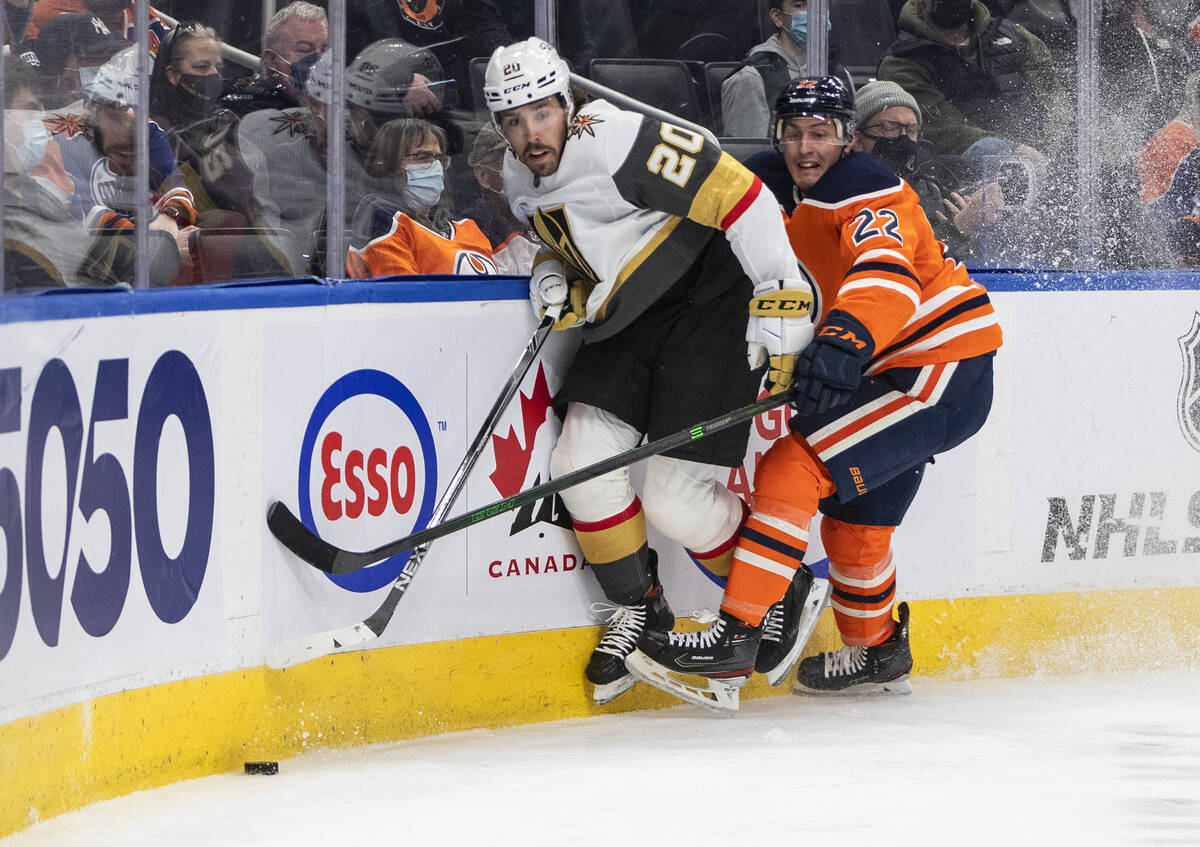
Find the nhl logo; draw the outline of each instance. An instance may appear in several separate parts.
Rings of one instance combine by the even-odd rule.
[[[1194,317],[1191,329],[1178,339],[1183,359],[1183,372],[1178,395],[1177,414],[1181,429],[1186,440],[1195,450],[1200,451],[1200,311]]]

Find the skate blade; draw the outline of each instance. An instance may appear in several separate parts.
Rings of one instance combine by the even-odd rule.
[[[610,683],[593,686],[593,704],[598,705],[604,705],[614,700],[637,684],[638,679],[631,674],[627,674],[621,678]]]
[[[639,679],[676,697],[727,717],[736,713],[739,706],[739,690],[749,677],[739,677],[726,680],[712,679],[694,675],[682,675],[672,671],[655,662],[638,649],[626,657],[626,667]]]
[[[828,579],[814,578],[804,602],[798,625],[797,636],[791,649],[779,663],[765,672],[766,678],[770,685],[777,686],[786,678],[800,657],[819,620],[822,611],[829,602],[832,588]]]
[[[815,689],[806,687],[798,679],[793,688],[793,693],[812,696],[819,696],[852,697],[878,695],[904,695],[911,694],[912,688],[907,674],[896,679],[880,683],[863,683],[836,690],[830,689]]]

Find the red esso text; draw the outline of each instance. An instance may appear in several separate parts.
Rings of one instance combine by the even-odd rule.
[[[342,434],[333,430],[322,439],[320,453],[323,476],[321,487],[321,504],[325,519],[335,521],[344,516],[351,519],[358,518],[364,511],[374,518],[382,515],[390,505],[400,515],[406,514],[414,504],[416,489],[416,469],[412,451],[406,446],[399,446],[390,452],[382,448],[375,448],[366,453],[357,449],[342,453]],[[344,500],[336,499],[335,486],[343,482],[350,496]],[[337,464],[339,457],[344,461],[341,467]]]

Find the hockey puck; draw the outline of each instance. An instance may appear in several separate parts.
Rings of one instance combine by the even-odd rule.
[[[247,774],[260,775],[274,775],[278,773],[279,765],[277,761],[257,761],[253,762],[244,762],[244,772]]]

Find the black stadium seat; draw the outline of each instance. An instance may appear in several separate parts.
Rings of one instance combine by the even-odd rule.
[[[728,76],[742,64],[738,61],[716,61],[706,63],[703,70],[705,86],[709,107],[712,117],[710,124],[711,128],[719,135],[723,130],[723,125],[721,107],[721,85]]]
[[[659,59],[629,59],[600,58],[590,61],[589,76],[595,82],[689,121],[701,124],[703,117],[700,99],[689,65],[683,61]]]

